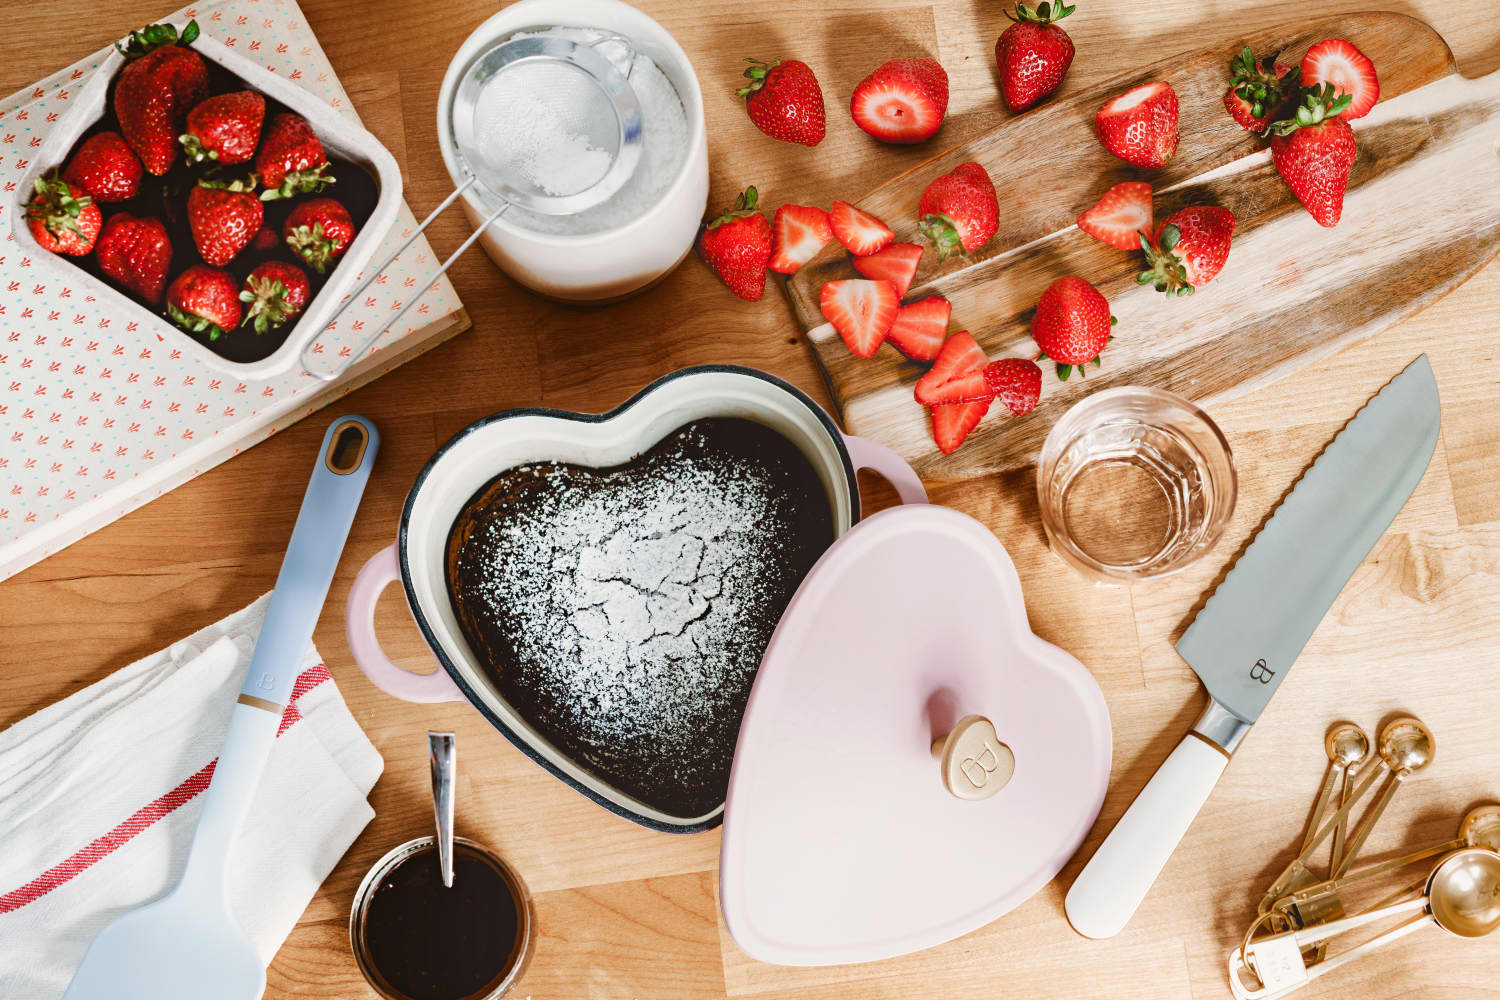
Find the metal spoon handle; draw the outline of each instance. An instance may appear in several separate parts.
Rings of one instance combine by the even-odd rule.
[[[1404,770],[1396,772],[1364,815],[1347,842],[1344,853],[1335,867],[1330,873],[1330,878],[1340,878],[1346,874],[1394,794],[1411,772]]]
[[[453,844],[454,788],[456,765],[456,746],[454,733],[428,732],[432,790],[439,861],[444,887],[451,887],[453,883]]]
[[[1301,846],[1305,851],[1321,826],[1322,818],[1334,796],[1339,778],[1345,773],[1345,768],[1331,761],[1326,770],[1322,783],[1304,827],[1304,834]]]
[[[1341,821],[1345,821],[1354,806],[1386,770],[1383,762],[1377,760],[1362,778],[1348,799],[1304,846],[1301,852],[1283,870],[1267,891],[1260,906],[1260,913],[1269,912],[1274,902],[1286,894],[1294,883],[1309,884],[1304,878],[1308,870],[1306,863],[1313,853],[1331,834]]]

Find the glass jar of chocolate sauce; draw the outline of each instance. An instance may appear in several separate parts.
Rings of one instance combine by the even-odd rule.
[[[385,1000],[490,1000],[504,996],[523,971],[533,943],[531,903],[526,889],[512,869],[486,848],[463,838],[455,838],[453,886],[443,886],[434,839],[429,837],[408,842],[389,852],[372,867],[355,894],[350,920],[350,939],[356,961],[369,983]]]

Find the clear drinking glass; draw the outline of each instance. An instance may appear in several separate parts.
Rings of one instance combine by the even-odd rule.
[[[1067,563],[1090,575],[1119,583],[1154,578],[1180,570],[1212,547],[1222,534],[1235,506],[1237,483],[1230,447],[1217,426],[1202,410],[1175,394],[1146,387],[1120,387],[1096,392],[1072,407],[1047,434],[1038,466],[1037,483],[1041,516],[1052,550]]]

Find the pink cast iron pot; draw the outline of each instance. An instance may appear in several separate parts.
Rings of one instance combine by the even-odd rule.
[[[410,702],[427,703],[467,700],[519,749],[549,771],[607,809],[650,828],[672,832],[697,832],[720,824],[724,805],[700,816],[672,816],[627,795],[552,746],[500,694],[464,638],[449,599],[445,579],[446,546],[450,529],[469,497],[502,471],[528,463],[553,460],[601,468],[627,462],[687,422],[710,417],[742,417],[766,425],[796,444],[818,472],[828,496],[837,538],[861,519],[856,469],[869,468],[891,481],[904,503],[926,503],[926,494],[918,477],[896,453],[879,443],[844,435],[815,402],[791,385],[769,374],[732,365],[688,368],[663,377],[614,410],[598,415],[534,408],[510,410],[482,419],[461,431],[439,449],[420,472],[404,504],[396,542],[371,558],[360,571],[348,598],[346,627],[353,656],[370,680],[387,693]],[[383,653],[373,628],[376,605],[383,588],[400,579],[410,610],[441,668],[426,675],[400,669]]]

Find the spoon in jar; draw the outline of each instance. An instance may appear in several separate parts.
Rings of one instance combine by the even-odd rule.
[[[453,844],[454,788],[456,768],[456,741],[452,732],[430,732],[428,734],[430,768],[439,862],[444,887],[453,886]]]

